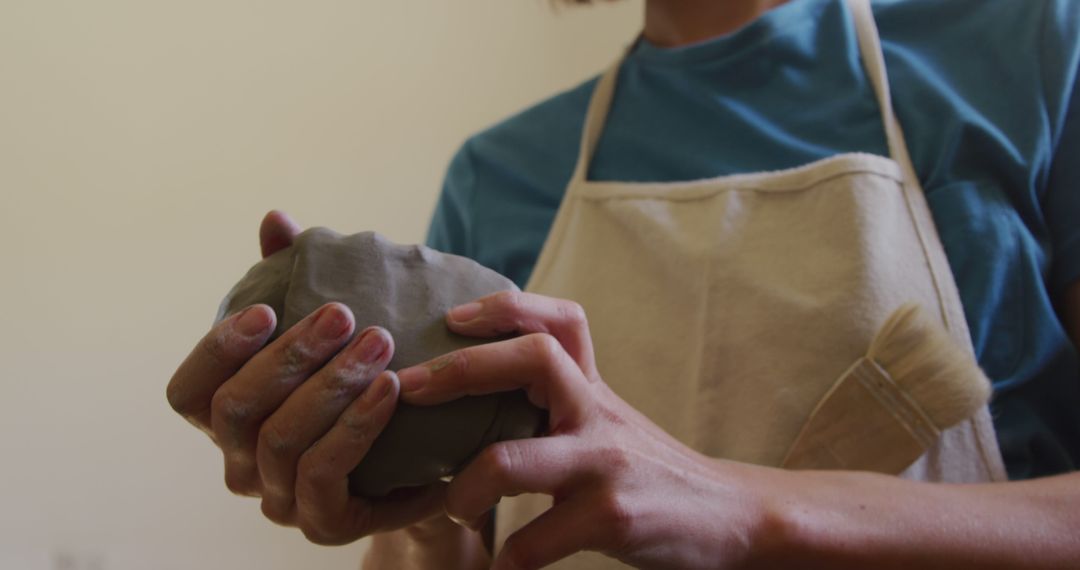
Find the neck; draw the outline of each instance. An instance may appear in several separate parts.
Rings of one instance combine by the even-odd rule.
[[[646,0],[644,37],[653,44],[662,47],[675,47],[698,42],[733,32],[751,22],[767,11],[789,0]]]

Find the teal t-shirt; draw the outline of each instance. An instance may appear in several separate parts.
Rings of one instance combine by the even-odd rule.
[[[1027,478],[1080,468],[1080,377],[1076,354],[1054,309],[1065,286],[1080,277],[1080,103],[1073,89],[1080,60],[1080,1],[1066,0],[883,0],[874,2],[894,103],[960,290],[978,360],[996,386],[992,412],[1010,477]],[[663,49],[640,41],[622,66],[612,108],[589,173],[590,180],[675,181],[789,168],[848,151],[888,155],[878,104],[860,60],[852,17],[842,0],[793,0],[733,34],[686,47]],[[524,285],[530,275],[574,167],[585,110],[595,78],[470,138],[453,158],[429,233],[431,247],[473,258]]]

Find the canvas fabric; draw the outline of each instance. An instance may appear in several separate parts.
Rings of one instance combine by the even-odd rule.
[[[880,42],[868,0],[847,0],[857,26],[861,59],[878,97],[891,157],[846,153],[793,169],[673,183],[599,182],[586,177],[616,87],[619,65],[612,66],[597,83],[586,118],[577,166],[526,290],[580,302],[589,316],[600,373],[616,393],[682,442],[709,456],[777,467],[816,405],[851,364],[864,355],[877,330],[900,305],[915,301],[935,317],[957,343],[972,351],[958,292],[891,104]],[[936,444],[901,475],[930,481],[977,482],[1006,479],[988,411],[984,408],[968,420],[944,432]],[[551,506],[550,496],[525,495],[502,500],[496,519],[496,544]],[[553,566],[557,568],[608,568],[622,565],[595,553],[580,553]]]

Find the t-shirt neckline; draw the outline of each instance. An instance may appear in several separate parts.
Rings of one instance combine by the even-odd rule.
[[[789,0],[788,2],[768,11],[747,25],[730,33],[683,46],[673,47],[659,47],[640,35],[630,50],[629,58],[642,63],[672,65],[703,63],[717,63],[738,57],[746,52],[771,42],[778,37],[791,33],[793,29],[816,24],[829,4],[837,0]]]

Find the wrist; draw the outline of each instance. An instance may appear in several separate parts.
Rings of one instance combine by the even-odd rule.
[[[747,493],[750,498],[750,519],[744,568],[770,568],[783,567],[793,563],[798,567],[799,535],[800,518],[798,514],[806,508],[799,503],[800,493],[791,491],[799,488],[800,482],[796,473],[779,469],[749,465],[739,465],[748,472],[737,475],[747,483]]]
[[[1075,477],[1006,484],[958,484],[915,482],[892,476],[862,472],[826,471],[788,471],[748,466],[730,472],[741,495],[745,493],[758,508],[753,531],[747,535],[746,568],[990,568],[1067,568],[1078,559],[1075,537],[1076,520]]]
[[[717,559],[727,560],[733,568],[752,568],[802,567],[799,563],[790,564],[795,547],[798,521],[794,514],[799,509],[797,488],[800,483],[791,471],[712,458],[707,458],[711,463],[720,496],[709,503],[721,509],[706,516],[712,519],[728,521],[722,528],[713,527],[710,531],[734,540],[717,540],[717,536],[703,537],[722,550],[709,555]],[[778,563],[784,560],[788,565]]]
[[[819,472],[798,471],[720,460],[716,460],[724,487],[734,488],[739,500],[734,502],[741,514],[741,556],[733,567],[751,569],[834,567],[829,564],[837,561],[831,550],[841,545],[836,533],[848,531],[851,522],[834,510],[835,502],[845,502],[835,492],[858,482],[842,480],[840,484]],[[730,551],[723,555],[730,560]],[[850,532],[847,538],[856,538]]]
[[[898,564],[913,544],[903,539],[897,542],[897,529],[908,525],[893,517],[898,509],[889,508],[913,490],[909,487],[905,489],[895,487],[907,483],[893,477],[868,473],[833,471],[793,471],[770,469],[770,476],[759,479],[768,481],[768,499],[764,501],[762,530],[751,568],[799,567],[810,568],[864,568],[871,564],[879,568],[924,566]],[[914,538],[920,531],[909,527],[907,533],[898,533]]]

